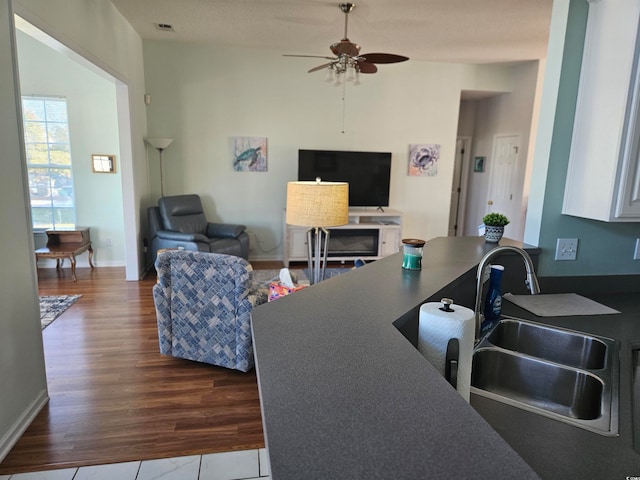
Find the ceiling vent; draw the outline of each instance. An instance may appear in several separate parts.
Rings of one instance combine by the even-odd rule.
[[[163,23],[156,23],[155,25],[158,30],[169,32],[176,32],[171,24]]]

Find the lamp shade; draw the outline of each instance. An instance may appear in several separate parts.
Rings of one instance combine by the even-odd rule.
[[[173,141],[173,139],[169,138],[146,138],[145,140],[152,146],[159,150],[166,149]]]
[[[286,223],[291,225],[311,227],[328,227],[344,225],[348,223],[348,182],[297,181],[288,183],[287,190],[286,217]]]

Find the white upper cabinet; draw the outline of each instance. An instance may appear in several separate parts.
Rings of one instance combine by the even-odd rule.
[[[639,78],[638,57],[640,53],[639,43],[640,0],[590,0],[588,19],[571,147],[562,213],[575,216],[611,222],[640,222],[640,157]]]

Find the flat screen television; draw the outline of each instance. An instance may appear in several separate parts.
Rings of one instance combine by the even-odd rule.
[[[391,165],[391,153],[387,152],[333,151],[325,150],[310,150],[300,149],[298,161],[298,181],[314,181],[318,176],[324,181],[340,181],[349,183],[349,207],[389,207],[389,200]]]

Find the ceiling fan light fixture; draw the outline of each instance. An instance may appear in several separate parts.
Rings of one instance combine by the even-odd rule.
[[[356,70],[351,65],[351,67],[347,69],[347,71],[345,81],[349,82],[354,83],[356,79]]]
[[[331,83],[335,81],[335,72],[333,68],[334,67],[330,65],[326,70],[326,77],[325,79],[327,83]]]

